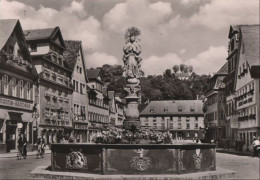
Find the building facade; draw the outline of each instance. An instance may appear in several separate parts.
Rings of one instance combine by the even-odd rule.
[[[124,128],[123,127],[123,123],[125,119],[126,104],[123,98],[122,100],[119,96],[119,95],[116,94],[115,97],[115,101],[117,112],[117,118],[115,124],[116,127],[120,129]]]
[[[202,109],[203,108],[203,104],[202,100],[170,100],[166,101],[151,101],[146,107],[140,114],[141,128],[145,130],[168,131],[172,133],[175,139],[192,139],[198,137],[201,129],[204,129],[204,117]],[[199,137],[202,139],[203,137]]]
[[[73,118],[73,133],[74,137],[77,141],[78,142],[87,142],[88,140],[88,115],[87,117],[88,111],[88,106],[87,83],[87,75],[85,70],[86,68],[84,58],[83,50],[81,41],[75,41],[69,40],[71,41],[65,41],[66,49],[64,53],[64,57],[70,69],[73,73],[72,72],[71,82],[73,85],[74,90],[72,96]]]
[[[93,137],[99,133],[100,133],[105,130],[106,130],[109,125],[109,99],[106,92],[104,92],[104,84],[102,80],[101,70],[99,69],[88,69],[87,71],[88,81],[87,86],[88,84],[89,105],[88,113],[89,121],[88,132],[89,130],[89,141],[91,142]]]
[[[38,95],[39,102],[37,106],[37,111],[39,112],[39,116],[37,119],[37,135],[44,137],[47,143],[58,143],[64,136],[68,138],[72,135],[72,119],[73,115],[71,109],[73,89],[71,83],[71,76],[72,72],[69,68],[67,62],[64,58],[63,53],[66,48],[59,26],[54,28],[44,29],[28,30],[24,31],[25,36],[32,57],[32,61],[39,75],[38,84]]]
[[[236,108],[237,110],[236,103],[236,96],[235,83],[234,85],[235,79],[235,75],[237,70],[239,58],[239,50],[240,52],[239,45],[239,39],[238,32],[239,30],[237,26],[231,26],[229,32],[228,39],[229,37],[228,50],[228,55],[227,59],[228,67],[228,73],[225,79],[224,78],[225,87],[225,91],[226,103],[227,111],[226,116],[227,114],[226,120],[227,124],[226,129],[226,138],[230,139],[231,141],[231,145],[235,145],[235,139],[238,139],[237,135],[238,127],[238,120],[237,113]]]
[[[239,43],[239,48],[238,55],[239,59],[236,73],[235,77],[236,103],[238,119],[238,134],[239,138],[243,140],[245,144],[245,149],[248,149],[251,145],[253,141],[253,136],[260,136],[260,99],[259,94],[260,90],[259,85],[260,81],[260,70],[259,39],[260,25],[238,25],[237,27],[238,31],[237,36]]]
[[[19,20],[0,20],[0,69],[0,152],[8,152],[11,150],[17,149],[18,134],[24,134],[28,141],[29,147],[32,147],[33,142],[34,120],[32,116],[34,107],[35,99],[34,88],[37,81],[37,72],[32,64],[32,60],[29,51],[28,51],[22,28]]]
[[[205,105],[206,109],[205,114],[205,123],[207,126],[207,132],[206,137],[208,141],[212,140],[216,140],[218,142],[224,138],[226,137],[226,114],[225,91],[225,86],[224,79],[227,75],[228,71],[228,63],[226,63],[218,72],[211,77],[207,83],[205,90],[205,99],[206,97]]]

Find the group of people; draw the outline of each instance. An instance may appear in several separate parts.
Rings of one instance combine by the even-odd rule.
[[[18,149],[22,157],[23,156],[25,159],[27,155],[27,146],[28,142],[24,134],[19,134],[18,141]],[[38,151],[40,151],[44,153],[45,142],[44,138],[40,137],[40,139],[39,137],[35,145],[39,146],[38,147]]]

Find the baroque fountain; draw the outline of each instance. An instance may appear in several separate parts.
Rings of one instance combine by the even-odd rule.
[[[211,144],[93,144],[74,143],[70,144],[53,144],[51,148],[52,152],[51,163],[51,172],[65,172],[85,174],[108,175],[169,175],[169,177],[176,175],[193,173],[198,174],[202,172],[208,176],[207,172],[212,173],[216,171],[216,156],[215,145]],[[139,83],[141,62],[142,60],[140,56],[141,51],[141,47],[139,43],[140,29],[133,27],[127,30],[125,35],[126,43],[123,50],[124,74],[126,84],[124,88],[127,93],[126,100],[127,107],[126,110],[126,119],[124,123],[124,128],[130,130],[134,128],[136,129],[140,128],[140,124],[138,106],[138,92],[140,91],[140,87]]]

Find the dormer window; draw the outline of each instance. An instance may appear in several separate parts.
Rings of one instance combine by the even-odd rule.
[[[164,107],[164,112],[168,112],[168,107]]]
[[[152,105],[150,108],[150,112],[154,113],[152,112],[154,112],[154,107]]]

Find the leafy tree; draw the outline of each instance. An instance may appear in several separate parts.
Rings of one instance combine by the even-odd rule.
[[[171,69],[166,69],[164,75],[166,77],[171,77]]]
[[[190,73],[193,72],[193,67],[194,66],[190,65],[188,66],[188,70]]]
[[[174,65],[173,68],[174,73],[177,73],[179,70],[179,66],[178,65]]]
[[[188,66],[186,65],[184,65],[183,72],[186,73],[188,72]]]
[[[180,64],[180,71],[183,72],[184,70],[185,64]]]
[[[171,69],[166,69],[164,75],[150,75],[146,77],[140,77],[141,95],[141,99],[142,101],[139,107],[141,111],[144,108],[147,101],[156,100],[181,100],[196,99],[197,95],[201,96],[203,94],[203,90],[210,76],[206,75],[198,75],[193,72],[189,80],[185,81],[180,80],[175,78],[175,74],[171,74]],[[116,92],[121,94],[121,98],[123,98],[127,95],[123,88],[126,84],[123,75],[122,77],[123,71],[123,67],[119,65],[112,66],[107,64],[100,67],[103,77],[108,85],[108,90],[112,90]],[[181,71],[184,71],[185,67],[190,70],[190,65],[188,68],[185,64],[180,65]],[[175,65],[173,68],[174,72],[177,71],[174,69]]]

